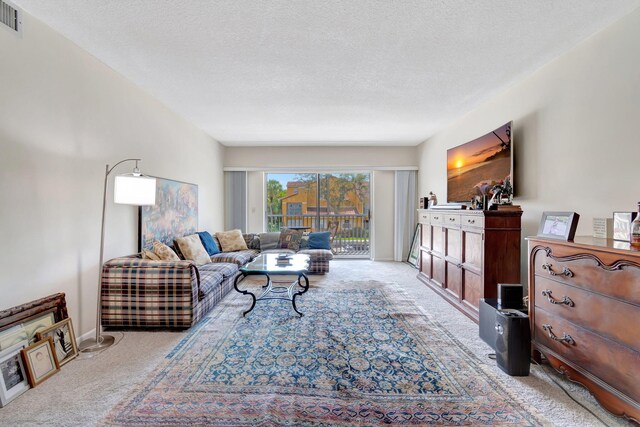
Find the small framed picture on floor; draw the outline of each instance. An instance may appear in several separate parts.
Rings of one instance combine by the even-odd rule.
[[[30,388],[23,360],[21,354],[21,350],[28,346],[28,341],[24,340],[0,352],[0,407],[3,407]]]
[[[75,336],[71,319],[67,318],[37,333],[38,340],[42,340],[47,338],[51,338],[53,342],[57,359],[60,366],[64,365],[73,359],[78,356],[78,351]]]
[[[59,365],[53,344],[53,340],[50,337],[37,342],[26,348],[21,350],[30,386],[34,387],[59,371]]]

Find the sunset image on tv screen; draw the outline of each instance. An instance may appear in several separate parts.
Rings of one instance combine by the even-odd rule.
[[[511,122],[481,137],[460,146],[447,150],[447,167],[448,191],[447,202],[468,202],[476,195],[481,196],[490,192],[494,185],[503,184],[508,177],[511,182]]]

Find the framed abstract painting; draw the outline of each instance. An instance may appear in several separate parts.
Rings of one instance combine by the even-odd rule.
[[[139,250],[152,248],[153,242],[157,240],[172,247],[174,238],[196,233],[198,226],[198,185],[156,177],[156,204],[152,206],[140,206],[139,211]]]

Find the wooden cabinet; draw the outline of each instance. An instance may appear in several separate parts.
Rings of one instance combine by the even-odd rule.
[[[528,238],[529,252],[529,309],[534,357],[539,360],[542,352],[554,368],[569,378],[586,386],[604,407],[613,413],[640,422],[640,310],[640,252],[630,250],[628,243],[588,237],[576,237],[573,243],[537,238]]]
[[[418,215],[421,231],[420,244],[420,272],[417,277],[477,323],[480,298],[496,298],[497,283],[520,283],[520,265],[521,211],[419,210]]]

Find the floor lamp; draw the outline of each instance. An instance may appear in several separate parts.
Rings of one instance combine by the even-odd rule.
[[[115,340],[113,336],[102,334],[101,317],[101,295],[103,275],[103,264],[105,231],[105,218],[107,199],[108,178],[112,171],[119,165],[125,162],[131,161],[135,161],[135,168],[131,174],[116,175],[114,182],[114,203],[142,206],[155,204],[156,188],[156,182],[155,178],[147,177],[141,174],[138,168],[138,163],[142,159],[126,159],[116,163],[111,169],[107,163],[105,171],[102,214],[101,233],[99,265],[99,279],[98,288],[96,321],[95,338],[91,338],[84,341],[80,344],[79,348],[81,352],[93,352],[102,350],[112,345]]]

